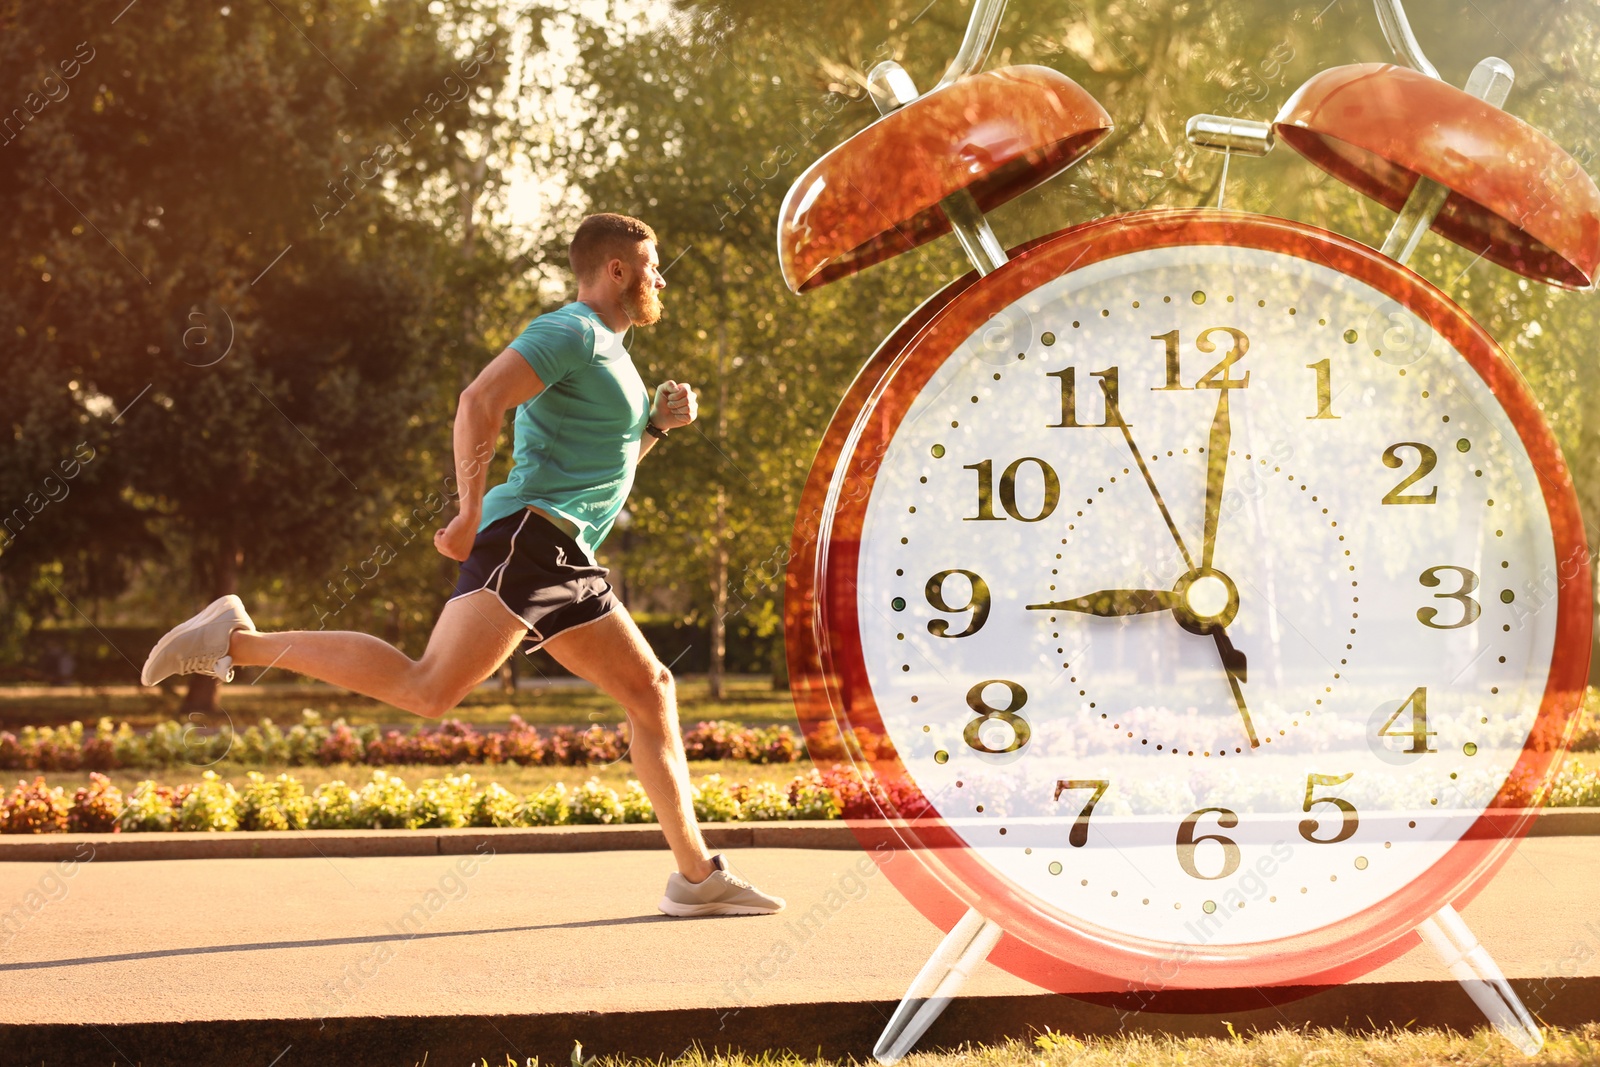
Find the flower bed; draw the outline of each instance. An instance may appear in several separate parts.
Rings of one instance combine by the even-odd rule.
[[[207,766],[225,761],[245,766],[299,766],[367,763],[376,766],[413,764],[452,765],[466,763],[579,766],[627,759],[627,728],[561,726],[542,731],[514,715],[505,730],[481,732],[454,719],[404,732],[371,725],[353,727],[340,718],[326,725],[315,711],[305,709],[300,722],[285,732],[268,718],[239,732],[226,727],[208,733],[178,720],[167,720],[140,735],[125,722],[114,726],[111,718],[101,718],[90,736],[79,721],[60,727],[24,727],[19,735],[0,730],[0,770],[95,770],[164,768],[178,765]],[[759,764],[791,763],[805,757],[800,741],[789,726],[752,728],[732,721],[699,722],[682,733],[689,760],[744,760]]]
[[[91,773],[89,782],[69,796],[62,787],[49,787],[44,776],[22,781],[0,802],[0,833],[119,832],[344,829],[402,829],[644,823],[656,821],[652,807],[638,780],[628,780],[620,793],[594,777],[572,789],[559,782],[520,797],[494,782],[480,787],[469,773],[424,779],[415,790],[382,769],[374,769],[368,782],[358,787],[336,779],[308,793],[295,777],[285,772],[270,778],[258,771],[247,772],[248,783],[239,790],[208,769],[198,782],[169,786],[144,779],[125,795],[104,774]],[[690,787],[696,818],[705,823],[795,819],[873,818],[890,805],[904,817],[916,818],[929,812],[925,799],[906,782],[835,766],[797,774],[786,787],[767,782],[731,782],[713,773]],[[1600,774],[1566,770],[1556,776],[1542,800],[1550,808],[1600,806]],[[1507,796],[1514,804],[1534,802],[1514,789]]]
[[[628,781],[620,793],[592,778],[573,789],[560,782],[520,798],[494,782],[480,787],[469,773],[423,780],[414,791],[398,778],[377,768],[368,782],[356,788],[339,779],[308,792],[287,772],[270,778],[258,771],[248,772],[248,784],[239,790],[208,769],[199,782],[170,786],[142,780],[126,795],[97,771],[70,798],[62,787],[49,787],[43,775],[20,782],[0,804],[0,833],[203,831],[542,826],[655,822],[652,806],[638,781]],[[902,811],[915,812],[922,801],[914,790],[842,769],[812,770],[794,777],[786,788],[765,782],[737,783],[711,774],[690,789],[697,818],[704,822],[865,817],[876,814],[873,798],[899,804]]]

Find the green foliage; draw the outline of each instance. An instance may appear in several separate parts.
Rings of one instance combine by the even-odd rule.
[[[515,795],[497,783],[491,783],[473,799],[470,825],[481,827],[507,827],[520,825],[520,805]]]
[[[420,783],[413,798],[412,825],[418,828],[450,828],[470,825],[473,819],[476,788],[470,773],[440,779],[428,778]]]
[[[623,823],[641,823],[657,821],[652,804],[638,780],[632,780],[627,783],[619,799],[623,810]]]
[[[596,723],[582,730],[562,725],[545,735],[516,718],[505,731],[480,733],[470,725],[451,720],[431,729],[419,726],[407,734],[391,729],[381,739],[376,724],[352,729],[341,717],[324,726],[318,712],[304,708],[301,722],[284,734],[268,716],[237,734],[229,724],[210,732],[179,720],[160,720],[144,735],[136,735],[126,722],[113,730],[109,717],[100,719],[93,737],[86,739],[80,721],[60,726],[24,726],[19,736],[0,730],[0,769],[72,769],[81,766],[100,769],[214,765],[227,761],[247,766],[314,766],[368,762],[375,765],[489,763],[601,765],[617,762],[627,745],[620,732]],[[800,755],[800,743],[788,725],[753,729],[734,722],[701,722],[683,734],[689,760],[747,759],[760,764],[794,762]]]
[[[185,831],[230,831],[239,829],[238,805],[240,797],[231,784],[220,780],[215,771],[207,770],[202,775],[202,779],[185,797],[175,813],[174,828]]]
[[[522,809],[522,821],[525,826],[544,826],[561,825],[570,821],[571,811],[569,792],[564,783],[558,782],[524,798]]]
[[[593,133],[555,147],[591,207],[636,214],[656,224],[668,270],[664,321],[633,339],[630,349],[646,381],[687,380],[701,391],[700,422],[657,446],[640,468],[629,506],[633,521],[605,550],[625,553],[630,579],[664,604],[683,605],[691,619],[756,620],[758,629],[775,625],[800,489],[821,430],[856,368],[893,323],[938,286],[939,271],[955,261],[948,251],[916,257],[801,299],[788,294],[778,274],[772,239],[783,190],[811,159],[876,115],[860,86],[828,72],[817,54],[858,57],[834,49],[838,12],[805,24],[806,48],[796,49],[783,15],[752,11],[734,29],[716,10],[690,11],[646,30],[613,9],[593,21],[577,20],[584,62],[561,74],[590,105],[584,120]],[[852,16],[847,34],[875,33]]]
[[[1568,769],[1564,769],[1557,774],[1544,794],[1544,804],[1549,807],[1600,807],[1600,777],[1591,772],[1585,773]]]
[[[579,21],[582,65],[558,74],[592,105],[583,118],[591,133],[556,147],[588,206],[637,214],[656,222],[668,273],[664,321],[630,342],[646,379],[686,379],[703,390],[699,433],[677,433],[642,463],[630,507],[635,520],[607,551],[625,553],[631,581],[700,618],[717,615],[774,627],[797,516],[798,493],[820,432],[858,368],[896,321],[968,267],[949,237],[800,297],[786,291],[772,250],[779,205],[800,170],[878,117],[864,91],[864,73],[883,58],[899,59],[922,89],[930,88],[958,47],[970,7],[897,3],[872,10],[828,0],[775,4],[717,0],[677,6],[676,18],[630,23],[621,4]],[[1267,120],[1308,77],[1331,65],[1392,60],[1370,4],[1191,3],[1180,0],[1072,5],[1012,0],[989,65],[1042,64],[1073,77],[1107,108],[1117,128],[1086,160],[988,215],[1007,248],[1080,222],[1119,212],[1216,203],[1222,157],[1187,144],[1183,124],[1201,111]],[[1430,234],[1410,265],[1484,324],[1514,360],[1566,452],[1589,528],[1600,526],[1600,465],[1579,461],[1600,451],[1597,368],[1588,342],[1600,329],[1600,308],[1590,295],[1552,290],[1477,259],[1479,253]],[[1445,78],[1459,87],[1482,56],[1510,55],[1518,73],[1507,109],[1538,127],[1596,174],[1600,10],[1593,5],[1527,5],[1491,0],[1465,20],[1446,5],[1412,11],[1413,28]],[[1228,207],[1298,219],[1377,245],[1394,216],[1282,146],[1264,159],[1233,158],[1226,191]],[[727,603],[717,604],[718,571],[726,567]]]
[[[741,817],[741,804],[734,790],[718,773],[707,776],[698,783],[691,786],[691,796],[696,819],[705,822],[725,822],[738,821]]]
[[[173,791],[151,780],[140,781],[128,796],[119,820],[121,830],[132,832],[147,832],[166,831],[174,828],[174,818]]]
[[[312,822],[314,803],[298,780],[283,772],[269,782],[261,772],[253,771],[247,773],[249,784],[240,793],[237,806],[237,814],[240,830],[299,830],[307,828]]]
[[[317,787],[312,796],[312,807],[309,814],[309,828],[333,830],[355,828],[359,825],[356,820],[359,796],[348,784],[341,780],[336,780]]]
[[[759,782],[742,788],[740,799],[740,813],[742,818],[749,821],[764,821],[781,820],[794,817],[787,791],[770,782]]]
[[[359,791],[351,824],[362,828],[387,829],[412,829],[417,827],[420,818],[416,811],[416,797],[402,780],[381,770],[374,770],[371,780]]]
[[[538,7],[519,6],[521,20],[477,0],[400,0],[375,7],[361,0],[306,0],[283,13],[270,5],[196,9],[158,18],[120,17],[123,4],[94,0],[65,9],[6,3],[0,50],[0,93],[7,110],[37,91],[41,67],[78,57],[69,95],[45,109],[0,151],[1,244],[19,251],[0,267],[0,368],[9,386],[1,398],[0,509],[25,506],[26,530],[0,538],[0,631],[9,632],[127,589],[141,563],[167,570],[135,586],[165,616],[190,596],[201,601],[248,575],[297,579],[301,588],[282,607],[290,622],[315,626],[319,613],[381,617],[400,627],[437,602],[422,586],[439,571],[429,538],[397,533],[419,507],[435,515],[443,508],[453,402],[464,376],[489,358],[474,318],[526,304],[520,235],[478,221],[500,196],[501,167],[541,132],[511,97],[509,29],[539,50]],[[411,584],[374,591],[370,560],[384,551],[414,575]]]
[[[820,773],[815,768],[808,772],[796,777],[789,787],[788,797],[794,819],[832,819],[841,817],[842,805],[839,795],[824,782]]]
[[[577,824],[608,824],[624,822],[626,813],[622,803],[614,790],[602,784],[595,778],[591,778],[573,790],[570,799],[570,822]]]

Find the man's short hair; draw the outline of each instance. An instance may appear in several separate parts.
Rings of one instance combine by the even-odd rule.
[[[580,280],[591,278],[613,258],[622,258],[641,242],[656,242],[656,234],[649,225],[636,218],[614,213],[599,213],[587,216],[580,223],[569,246],[569,261],[576,277]]]

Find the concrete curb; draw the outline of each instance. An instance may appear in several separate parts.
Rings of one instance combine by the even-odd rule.
[[[367,857],[469,854],[486,845],[498,854],[667,849],[665,838],[657,824],[410,830],[181,832],[56,834],[0,836],[0,862],[82,860],[104,861],[245,858]],[[713,850],[752,848],[858,849],[858,840],[842,820],[702,825],[703,836]]]
[[[11,1064],[101,1063],[113,1055],[145,1067],[196,1067],[273,1062],[293,1048],[293,1063],[336,1063],[344,1067],[388,1067],[425,1062],[504,1062],[508,1054],[518,1062],[566,1063],[579,1040],[585,1055],[625,1055],[652,1060],[680,1055],[692,1048],[751,1055],[786,1049],[800,1057],[856,1058],[870,1063],[870,1051],[895,1005],[891,1001],[839,1001],[661,1010],[644,1006],[577,1013],[204,1020],[138,1023],[0,1024],[0,1042]],[[1011,1038],[1027,1039],[1047,1028],[1079,1036],[1139,1033],[1220,1038],[1287,1028],[1328,1027],[1366,1034],[1394,1028],[1442,1027],[1466,1034],[1484,1026],[1483,1017],[1456,981],[1357,983],[1328,989],[1276,989],[1275,1005],[1257,989],[1210,993],[1208,1004],[1175,1004],[1164,1013],[1153,1004],[1140,1012],[1053,994],[958,997],[917,1044],[917,1051],[956,1051],[965,1042],[988,1044]],[[1595,1019],[1600,999],[1600,978],[1575,978],[1556,1008],[1541,1013],[1543,1024],[1573,1028]],[[1524,998],[1537,989],[1533,981],[1512,980]]]
[[[501,854],[666,849],[664,837],[656,824],[525,828],[475,828],[420,830],[178,832],[20,835],[0,836],[0,862],[54,862],[64,860],[149,860],[251,858],[364,857],[468,854],[486,845]],[[862,847],[847,823],[840,820],[701,825],[704,836],[711,849],[776,848],[851,850]],[[1528,837],[1600,836],[1600,808],[1545,809],[1531,825]]]

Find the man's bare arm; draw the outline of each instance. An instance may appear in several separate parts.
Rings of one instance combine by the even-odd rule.
[[[460,395],[454,425],[453,439],[459,512],[447,528],[436,536],[436,543],[442,554],[463,561],[469,553],[477,525],[481,518],[489,463],[507,410],[521,405],[539,394],[545,386],[523,357],[513,349],[507,348],[488,364]]]

